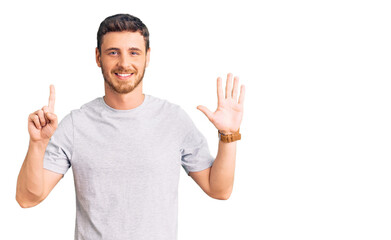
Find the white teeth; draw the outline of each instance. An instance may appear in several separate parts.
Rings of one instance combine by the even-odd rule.
[[[130,74],[120,74],[118,73],[116,74],[122,77],[126,77],[132,75]]]

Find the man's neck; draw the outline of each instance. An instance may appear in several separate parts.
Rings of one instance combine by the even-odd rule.
[[[132,92],[125,94],[121,94],[114,92],[105,82],[105,93],[104,100],[107,105],[115,109],[120,110],[129,110],[135,108],[139,106],[143,103],[145,96],[142,92],[142,83],[139,84]]]

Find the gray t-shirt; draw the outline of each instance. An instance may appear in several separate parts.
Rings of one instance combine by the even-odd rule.
[[[103,97],[99,97],[85,104],[79,109],[73,110],[63,118],[48,145],[44,157],[44,168],[64,175],[72,165],[76,194],[76,213],[75,240],[132,240],[177,240],[178,212],[178,187],[181,165],[187,173],[200,171],[212,166],[214,160],[209,151],[207,141],[183,109],[179,106],[162,99],[145,94],[145,98],[142,104],[132,110],[119,110],[112,108],[105,103]]]

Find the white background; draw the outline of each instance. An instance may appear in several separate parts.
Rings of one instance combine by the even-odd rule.
[[[216,156],[218,143],[215,128],[201,112],[196,109],[196,105],[204,105],[214,110],[217,104],[216,91],[216,78],[230,72],[239,76],[246,89],[244,116],[241,129],[243,139],[238,142],[234,190],[229,201],[210,199],[182,169],[179,190],[179,240],[246,239],[272,240],[289,239],[391,239],[391,165],[390,161],[391,131],[390,125],[391,81],[391,9],[387,1],[237,1],[138,1],[11,1],[0,5],[1,87],[0,102],[1,106],[0,239],[73,239],[75,219],[75,198],[72,171],[68,172],[43,203],[30,209],[21,209],[15,200],[16,180],[28,148],[27,116],[47,104],[50,83],[56,86],[56,113],[60,120],[72,110],[97,97],[104,95],[103,80],[100,70],[95,63],[96,32],[101,21],[108,16],[119,13],[130,13],[140,18],[149,27],[151,44],[151,62],[144,79],[144,92],[165,99],[182,106],[208,140],[212,155]]]

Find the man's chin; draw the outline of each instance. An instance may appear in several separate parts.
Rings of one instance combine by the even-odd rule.
[[[131,92],[140,84],[135,85],[134,83],[121,83],[123,84],[118,84],[114,85],[112,89],[116,92],[120,94],[126,94]]]
[[[104,77],[105,82],[109,87],[110,89],[119,94],[126,94],[131,92],[140,85],[140,84],[142,80],[141,78],[138,82],[137,79],[126,81],[120,81],[116,79],[111,78],[110,81],[105,78]]]
[[[133,86],[117,86],[113,88],[114,91],[120,94],[126,94],[131,92],[136,88]]]

